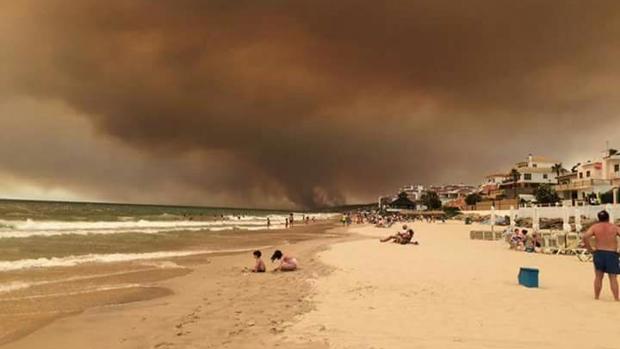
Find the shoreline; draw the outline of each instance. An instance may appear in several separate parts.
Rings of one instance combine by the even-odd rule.
[[[511,349],[571,347],[604,348],[619,347],[615,326],[620,320],[619,305],[611,301],[608,289],[604,289],[601,301],[593,301],[591,288],[592,266],[577,259],[509,250],[503,242],[471,240],[468,231],[482,227],[449,220],[445,223],[410,223],[421,245],[380,244],[378,239],[394,232],[398,228],[377,228],[367,225],[344,227],[332,226],[309,239],[276,246],[262,252],[265,258],[276,247],[299,258],[301,266],[296,272],[254,274],[241,272],[242,268],[253,264],[250,253],[209,257],[205,262],[193,257],[181,262],[194,270],[187,275],[154,282],[150,286],[172,290],[169,296],[140,302],[91,308],[79,314],[60,319],[23,338],[4,345],[2,349],[54,348],[158,348],[269,348],[284,347],[294,349],[369,348],[506,348]],[[540,268],[540,288],[529,289],[517,285],[518,269],[523,266]],[[274,268],[267,259],[268,270]]]
[[[6,338],[0,348],[99,348],[143,348],[172,348],[176,342],[188,343],[197,340],[191,336],[199,332],[191,329],[205,314],[217,318],[228,318],[222,311],[236,304],[235,297],[248,298],[242,291],[249,288],[249,294],[258,298],[272,298],[272,301],[293,304],[280,311],[264,309],[265,304],[258,301],[254,304],[247,303],[248,311],[240,310],[232,318],[212,324],[213,332],[208,336],[218,348],[235,342],[234,348],[245,343],[251,332],[263,329],[268,333],[280,331],[280,326],[299,314],[310,309],[312,305],[305,299],[311,291],[306,281],[322,273],[326,273],[329,268],[321,264],[315,257],[318,252],[327,247],[330,241],[346,239],[347,233],[333,224],[316,224],[281,232],[280,238],[284,251],[292,251],[300,259],[301,269],[294,273],[241,274],[243,266],[252,266],[251,253],[228,253],[217,255],[200,255],[169,259],[174,263],[187,268],[183,275],[174,275],[144,283],[136,294],[127,294],[115,295],[113,304],[101,304],[68,314],[33,322],[14,335]],[[273,292],[271,282],[282,282],[293,287],[286,292]],[[134,332],[141,327],[145,331],[137,338]],[[70,330],[73,335],[57,335]],[[149,298],[149,292],[156,294]],[[220,304],[228,304],[225,309]],[[253,319],[245,320],[247,315]],[[151,327],[154,322],[156,329]],[[111,338],[118,340],[111,342]]]

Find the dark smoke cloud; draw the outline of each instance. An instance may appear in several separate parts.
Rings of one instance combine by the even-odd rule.
[[[185,182],[200,193],[228,193],[228,201],[258,205],[265,192],[277,193],[283,201],[306,207],[368,199],[408,182],[472,181],[533,151],[560,157],[573,147],[567,139],[574,134],[575,123],[589,138],[594,131],[603,145],[601,126],[583,120],[594,115],[603,120],[616,117],[620,104],[617,86],[620,76],[620,3],[616,1],[382,1],[160,1],[138,0],[117,2],[52,0],[44,2],[7,2],[0,6],[0,76],[0,97],[24,96],[67,103],[93,124],[101,137],[112,137],[150,157],[169,158],[191,155],[191,163],[171,170],[162,165],[150,169]],[[89,181],[70,179],[67,183],[93,187],[106,179],[91,173]]]

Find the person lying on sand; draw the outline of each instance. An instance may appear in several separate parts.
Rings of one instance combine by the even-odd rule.
[[[412,239],[413,239],[414,233],[413,229],[409,229],[404,232],[401,232],[391,236],[389,236],[385,238],[380,240],[380,242],[384,242],[393,241],[394,243],[403,244],[407,244],[411,243]],[[418,242],[413,242],[413,244],[418,244]],[[406,228],[406,225],[402,227]]]
[[[297,259],[291,256],[285,255],[279,250],[276,250],[271,258],[272,263],[280,259],[280,265],[273,271],[293,271],[298,268],[298,264]]]

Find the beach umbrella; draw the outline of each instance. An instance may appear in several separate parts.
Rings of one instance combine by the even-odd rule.
[[[496,219],[495,208],[493,205],[491,208],[491,214],[490,223],[492,227],[492,229],[495,224]]]
[[[575,224],[576,230],[578,233],[581,232],[581,231],[583,227],[581,223],[581,214],[579,209],[577,208],[575,208]]]
[[[540,228],[539,214],[539,210],[538,206],[534,206],[533,215],[532,220],[533,218],[532,225],[533,229],[536,233]]]
[[[609,214],[609,221],[613,224],[615,221],[615,219],[612,206],[609,204],[606,205],[606,210]]]
[[[515,226],[516,226],[516,221],[515,223],[516,218],[516,214],[513,206],[510,206],[510,223],[511,231],[513,231]]]
[[[571,227],[569,223],[569,211],[567,206],[563,206],[562,208],[563,214],[563,230],[567,232],[569,232],[571,231]]]

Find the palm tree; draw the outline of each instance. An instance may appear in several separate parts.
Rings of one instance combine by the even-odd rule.
[[[555,171],[557,176],[559,177],[563,169],[562,164],[563,163],[557,163],[552,166],[552,170]]]
[[[509,176],[510,176],[513,182],[514,198],[517,199],[517,183],[521,176],[520,172],[517,169],[513,168],[510,172]]]

